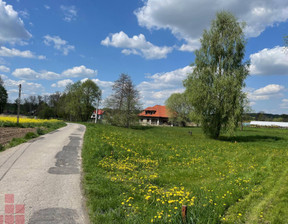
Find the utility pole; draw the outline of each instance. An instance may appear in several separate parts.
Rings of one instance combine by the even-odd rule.
[[[96,108],[95,121],[95,123],[97,123],[98,117],[98,110],[99,102],[99,98],[97,101]]]
[[[19,84],[19,95],[17,105],[18,103],[17,116],[17,126],[19,123],[19,118],[20,112],[20,108],[21,94],[21,84]]]

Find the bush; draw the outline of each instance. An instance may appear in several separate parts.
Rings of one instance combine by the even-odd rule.
[[[24,138],[26,139],[30,139],[35,138],[38,136],[33,132],[29,132],[27,133],[26,134]]]
[[[43,129],[39,128],[37,128],[37,134],[40,135],[44,135],[45,133]]]

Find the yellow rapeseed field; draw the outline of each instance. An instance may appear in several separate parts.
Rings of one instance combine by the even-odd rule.
[[[30,118],[20,117],[19,120],[20,123],[36,123],[53,122],[59,122],[58,120],[54,119],[38,119]],[[0,116],[0,122],[6,122],[13,123],[17,123],[17,117],[7,116]]]

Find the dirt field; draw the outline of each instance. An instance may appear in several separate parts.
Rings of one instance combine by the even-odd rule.
[[[24,137],[26,133],[31,132],[36,132],[36,128],[24,128],[6,127],[0,127],[0,144],[3,145],[7,144],[10,141],[14,138],[19,138]]]

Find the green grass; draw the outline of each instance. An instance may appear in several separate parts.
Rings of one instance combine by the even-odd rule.
[[[83,184],[85,190],[91,223],[182,223],[181,212],[181,205],[188,205],[187,223],[287,223],[288,217],[288,153],[287,148],[288,130],[274,129],[247,128],[242,132],[237,132],[235,137],[231,138],[225,136],[218,140],[207,139],[199,128],[157,127],[142,127],[128,130],[123,128],[101,125],[87,124],[82,154],[83,160],[84,177]],[[192,136],[188,133],[192,131]]]

